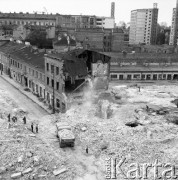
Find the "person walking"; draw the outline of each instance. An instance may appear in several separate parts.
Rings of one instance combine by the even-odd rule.
[[[38,124],[36,124],[36,133],[38,133]]]
[[[33,123],[31,123],[31,130],[33,133]]]
[[[26,117],[24,115],[23,120],[24,124],[26,124]]]
[[[10,114],[8,114],[7,118],[8,116],[8,122],[10,122]]]
[[[86,152],[88,155],[88,146],[86,146]]]

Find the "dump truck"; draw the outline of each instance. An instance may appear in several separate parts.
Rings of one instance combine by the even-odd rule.
[[[56,123],[57,131],[57,136],[59,140],[59,144],[61,148],[66,147],[74,147],[75,141],[75,137],[72,131],[72,129],[70,125],[66,123],[61,122],[57,122],[59,123]]]

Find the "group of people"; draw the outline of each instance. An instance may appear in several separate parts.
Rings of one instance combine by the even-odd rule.
[[[12,114],[8,114],[7,118],[8,116],[9,127],[10,129],[11,115]],[[17,122],[17,117],[15,116],[12,117],[12,122],[15,122],[13,123]],[[23,119],[22,119],[24,124],[26,124],[27,123],[26,116],[24,116]],[[34,124],[32,121],[31,126],[31,131],[34,132]],[[36,124],[35,131],[36,129],[36,133],[38,133],[38,124]]]
[[[31,126],[31,131],[34,132],[34,123],[32,121]],[[36,128],[36,133],[38,133],[38,124],[36,124],[35,130]]]

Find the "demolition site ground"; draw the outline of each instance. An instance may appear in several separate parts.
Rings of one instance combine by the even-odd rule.
[[[92,86],[84,88],[82,92],[68,95],[68,111],[64,114],[60,114],[51,115],[36,105],[31,100],[24,96],[5,81],[0,78],[1,87],[0,88],[0,153],[0,179],[18,179],[22,180],[31,179],[42,179],[53,180],[57,179],[66,180],[104,180],[106,173],[106,160],[108,157],[120,159],[124,157],[126,159],[122,167],[123,173],[128,169],[128,165],[132,163],[154,163],[156,159],[163,164],[169,163],[173,165],[178,165],[178,110],[177,106],[178,90],[178,82],[136,83],[110,83],[108,91],[97,91],[93,90]],[[60,148],[58,140],[56,136],[56,122],[66,122],[70,124],[75,135],[76,139],[74,148]],[[17,116],[17,122],[9,125],[7,116],[10,113]],[[30,128],[31,122],[39,125],[39,133],[32,133]],[[148,169],[148,180],[154,179],[152,169]],[[27,124],[23,125],[22,117],[27,116]],[[124,179],[122,173],[117,175],[117,179]],[[88,147],[88,153],[86,153],[86,147]]]

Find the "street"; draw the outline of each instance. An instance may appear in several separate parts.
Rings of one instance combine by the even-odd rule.
[[[62,158],[63,160],[66,159],[66,166],[71,167],[75,169],[80,169],[80,171],[79,172],[75,172],[76,174],[75,180],[80,180],[81,178],[84,180],[90,180],[88,179],[96,180],[94,179],[102,180],[105,173],[101,173],[99,169],[95,164],[94,162],[96,157],[92,156],[86,156],[79,144],[77,141],[74,148],[66,148],[62,149],[59,147],[59,143],[57,138],[56,137],[56,131],[55,122],[58,117],[57,115],[51,115],[49,114],[42,108],[24,95],[18,90],[2,78],[0,76],[0,85],[1,83],[0,89],[6,92],[7,92],[8,96],[16,102],[19,107],[27,111],[28,112],[27,119],[27,126],[29,130],[30,128],[31,122],[40,124],[39,125],[39,133],[35,135],[42,140],[44,144],[41,145],[45,145],[50,149],[50,153],[54,155],[58,162],[60,162]]]

